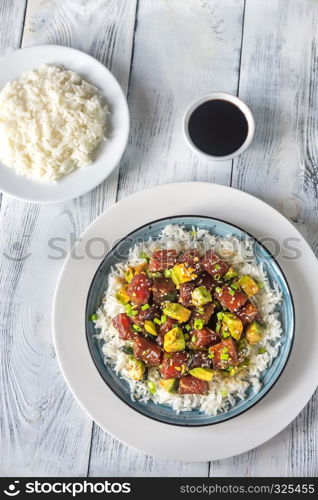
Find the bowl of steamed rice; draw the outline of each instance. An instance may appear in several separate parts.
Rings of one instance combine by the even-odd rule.
[[[104,259],[94,277],[88,294],[86,312],[86,336],[92,358],[103,380],[121,400],[143,415],[168,424],[186,426],[201,426],[215,424],[237,416],[252,407],[265,396],[279,378],[288,360],[294,336],[294,311],[291,293],[285,277],[277,261],[259,241],[243,230],[227,222],[203,216],[176,216],[152,222],[135,230],[118,243]]]

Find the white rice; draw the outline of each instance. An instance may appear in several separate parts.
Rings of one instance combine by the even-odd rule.
[[[253,239],[240,240],[234,237],[221,238],[201,229],[190,232],[181,226],[169,224],[165,227],[159,240],[150,240],[136,245],[130,249],[128,260],[117,265],[110,275],[108,285],[102,304],[96,314],[95,328],[101,331],[97,336],[103,343],[102,349],[105,356],[105,363],[109,363],[118,375],[126,380],[130,386],[131,398],[140,400],[145,402],[151,399],[156,403],[169,405],[177,412],[198,409],[208,415],[214,415],[225,412],[235,405],[238,399],[246,399],[247,391],[251,386],[254,393],[258,393],[262,386],[260,378],[263,371],[270,366],[278,353],[281,342],[282,328],[275,309],[282,299],[282,295],[277,285],[271,289],[262,264],[257,265],[253,249],[254,243]],[[117,331],[112,324],[112,319],[118,314],[124,311],[124,307],[116,298],[116,293],[121,286],[118,282],[118,277],[122,276],[125,268],[145,262],[138,257],[142,251],[150,255],[154,250],[161,248],[173,248],[181,251],[196,248],[202,251],[212,248],[218,252],[227,262],[234,265],[239,274],[249,274],[264,285],[258,294],[252,299],[262,316],[264,323],[264,334],[261,342],[255,346],[250,346],[249,364],[246,370],[236,377],[224,377],[216,375],[210,383],[210,392],[206,395],[182,395],[169,393],[158,385],[155,394],[149,393],[147,381],[135,381],[128,378],[127,365],[127,355],[122,352],[121,348],[126,342],[120,339]],[[148,380],[158,381],[160,378],[157,368],[149,368],[148,373]],[[264,348],[264,353],[258,353],[260,348]]]

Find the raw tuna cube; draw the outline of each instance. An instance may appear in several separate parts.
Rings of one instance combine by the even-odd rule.
[[[195,281],[196,285],[196,287],[199,287],[204,286],[207,290],[211,292],[214,291],[215,287],[216,287],[218,282],[214,279],[212,275],[207,273],[208,272],[202,272],[197,278]]]
[[[193,368],[200,367],[211,368],[212,366],[212,359],[208,357],[208,353],[203,351],[196,351],[192,358],[191,365],[191,369]]]
[[[134,354],[135,358],[144,362],[148,366],[159,366],[161,362],[162,356],[162,351],[160,347],[153,342],[143,337],[139,336],[134,340],[134,347],[133,345]]]
[[[152,282],[145,274],[140,273],[135,275],[132,279],[127,289],[127,292],[129,296],[131,301],[136,305],[142,305],[147,303],[149,299],[151,294],[151,290]]]
[[[236,365],[239,361],[239,359],[236,345],[233,339],[229,338],[209,348],[209,355],[212,357],[213,367],[215,370],[224,369],[231,365]]]
[[[209,384],[205,381],[187,374],[186,376],[181,377],[179,383],[179,393],[182,394],[204,394],[208,392],[209,388]]]
[[[180,297],[179,302],[186,307],[190,307],[192,304],[192,293],[193,291],[197,286],[195,282],[188,282],[180,285],[179,291],[180,293]]]
[[[246,302],[238,312],[237,310],[237,315],[241,320],[243,324],[244,325],[248,324],[256,320],[256,321],[260,321],[261,319],[260,313],[256,307],[251,301],[247,300]]]
[[[209,321],[215,309],[215,305],[213,303],[209,303],[199,308],[193,310],[193,311],[191,315],[191,321],[193,325],[195,320],[199,320],[203,321],[203,324],[207,324]]]
[[[128,315],[124,313],[119,313],[114,319],[113,317],[112,323],[114,327],[118,330],[119,336],[122,340],[128,340],[134,338],[136,335],[133,329],[132,328],[132,324],[131,320],[128,316]]]
[[[192,331],[191,342],[193,348],[196,349],[204,349],[209,347],[220,342],[221,341],[221,337],[216,333],[210,329],[206,327],[203,328],[199,330],[194,330]]]
[[[178,258],[178,262],[183,263],[188,267],[193,268],[196,272],[200,270],[201,266],[200,257],[201,259],[200,253],[198,250],[194,249],[195,250],[190,250],[185,252],[182,256]]]
[[[164,270],[172,267],[176,264],[177,260],[178,252],[172,249],[166,250],[159,250],[154,252],[150,260],[149,267],[149,272],[156,272]]]
[[[180,378],[187,370],[190,358],[189,354],[185,352],[177,352],[172,354],[164,356],[162,364],[160,369],[163,379],[171,379]]]
[[[229,265],[224,261],[212,250],[208,250],[205,255],[201,262],[203,269],[213,276],[222,276],[228,271],[229,267]]]
[[[175,284],[173,283],[171,279],[161,278],[155,278],[153,282],[153,288],[152,286],[153,294],[153,298],[155,302],[160,303],[164,301],[168,301],[173,302],[177,300],[177,293]]]
[[[239,289],[234,289],[230,286],[226,285],[221,288],[216,288],[215,296],[220,302],[223,307],[231,311],[231,312],[235,312],[239,310],[243,306],[247,300],[247,297],[245,293]]]

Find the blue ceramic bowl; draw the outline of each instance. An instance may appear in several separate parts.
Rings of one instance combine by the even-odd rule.
[[[135,230],[117,244],[105,258],[94,276],[88,295],[86,313],[86,332],[88,344],[94,363],[105,382],[118,397],[132,408],[142,414],[153,419],[167,424],[183,426],[203,426],[219,423],[234,417],[249,409],[264,397],[273,386],[281,374],[287,362],[292,347],[294,331],[294,310],[292,296],[284,274],[272,255],[252,236],[241,229],[226,222],[214,218],[199,216],[177,216],[154,221]],[[283,298],[282,304],[278,308],[280,319],[283,329],[282,344],[278,355],[274,360],[271,366],[262,373],[261,379],[262,387],[256,395],[252,388],[248,389],[246,399],[242,401],[238,400],[236,405],[229,411],[213,416],[209,416],[196,410],[182,412],[178,414],[169,406],[156,404],[150,400],[146,403],[131,400],[128,384],[115,373],[110,366],[104,363],[101,342],[95,338],[96,332],[92,323],[88,318],[95,313],[101,302],[108,281],[108,277],[112,266],[125,259],[131,246],[148,238],[157,239],[165,226],[171,223],[181,225],[191,230],[193,226],[197,228],[206,229],[212,233],[221,237],[233,235],[241,239],[251,238],[255,241],[254,250],[258,263],[262,262],[267,273],[271,286],[275,281],[282,292]]]

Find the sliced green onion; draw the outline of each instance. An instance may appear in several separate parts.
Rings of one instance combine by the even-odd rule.
[[[265,286],[266,285],[262,282],[258,282],[260,283],[257,283],[258,287],[260,290],[264,288]]]
[[[165,269],[164,271],[164,275],[166,278],[170,278],[171,276],[171,270],[169,269]]]
[[[142,331],[141,327],[137,325],[133,324],[132,327],[135,331],[140,332]]]
[[[189,334],[187,333],[185,333],[184,336],[185,340],[189,340],[190,338]]]
[[[191,232],[191,236],[194,237],[197,235],[197,231],[193,230]]]
[[[132,308],[131,304],[126,304],[125,307],[126,314],[129,316],[132,316]]]
[[[139,258],[147,260],[149,259],[149,257],[146,253],[142,251],[139,255]]]
[[[233,283],[230,285],[233,290],[236,290],[240,287],[235,283]]]
[[[228,338],[230,335],[231,334],[225,331],[223,332],[222,333],[222,337],[224,338]]]
[[[228,394],[229,393],[225,390],[222,390],[220,393],[222,397],[226,397]]]
[[[97,314],[93,314],[90,316],[90,320],[92,321],[96,321],[98,318]]]
[[[161,321],[157,318],[154,318],[153,322],[154,320],[154,324],[155,323],[159,325],[161,325]]]
[[[197,319],[195,320],[194,321],[194,329],[198,330],[202,329],[204,324],[203,320]]]
[[[229,354],[227,353],[221,353],[220,358],[222,360],[228,360],[229,358]]]
[[[219,332],[221,327],[221,324],[219,323],[216,324],[216,330],[215,328],[216,332]]]
[[[216,287],[215,291],[218,293],[222,292],[222,289],[220,287]]]
[[[197,339],[195,335],[194,334],[191,338],[191,342],[195,343]]]
[[[215,264],[214,267],[214,269],[218,270],[222,267],[218,264]]]
[[[148,380],[147,383],[149,392],[152,394],[154,394],[156,391],[156,384],[152,381]]]
[[[185,327],[186,330],[189,331],[191,330],[191,327],[188,323]]]
[[[168,318],[164,315],[162,315],[161,318],[161,324],[165,323],[167,319]]]
[[[233,296],[235,295],[235,290],[230,289],[229,292],[230,295]]]
[[[220,280],[221,277],[220,274],[219,275],[218,273],[214,275],[214,279],[217,281]]]
[[[262,354],[267,352],[267,349],[264,347],[262,347],[258,349],[258,354]]]
[[[217,313],[217,318],[218,320],[222,320],[224,315],[225,314],[221,311]]]
[[[141,306],[141,310],[144,311],[148,309],[149,309],[150,305],[148,304],[149,303],[145,304]]]

